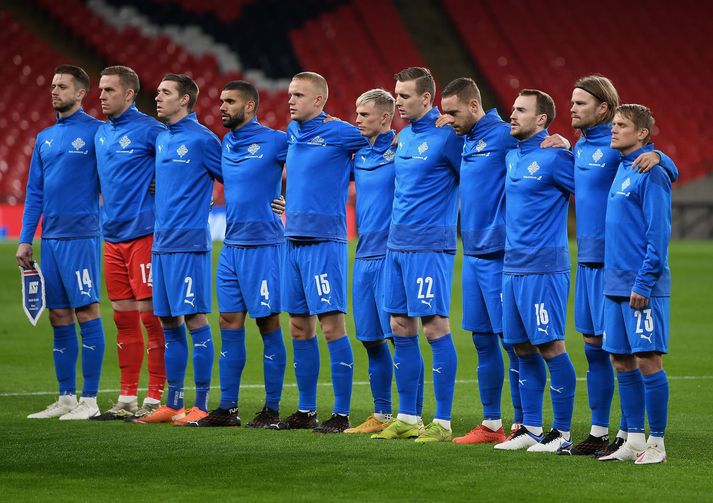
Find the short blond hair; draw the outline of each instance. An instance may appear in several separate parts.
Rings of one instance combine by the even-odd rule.
[[[379,109],[389,113],[393,117],[395,109],[395,101],[392,95],[386,90],[380,88],[376,88],[365,92],[358,97],[356,101],[356,107],[361,106],[369,102],[374,102],[374,105]]]
[[[307,80],[322,94],[324,98],[324,102],[326,102],[328,98],[328,85],[326,79],[321,75],[315,72],[301,72],[297,74],[293,77],[293,80]]]

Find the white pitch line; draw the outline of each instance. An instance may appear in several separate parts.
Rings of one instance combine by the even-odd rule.
[[[57,395],[58,391],[41,391],[31,392],[14,392],[0,393],[0,397],[12,397],[35,396]],[[674,381],[686,381],[709,380],[713,380],[713,376],[668,376],[668,379]],[[241,384],[240,389],[264,389],[264,384]],[[477,384],[477,378],[472,380],[457,380],[455,384]],[[121,389],[101,389],[98,393],[118,393]],[[369,381],[354,381],[353,385],[358,386],[369,385]],[[284,384],[284,388],[297,388],[296,383],[288,383]],[[332,382],[319,382],[318,386],[331,386]],[[578,377],[576,380],[582,382],[586,381],[586,377]],[[184,390],[195,390],[195,387],[185,387]],[[220,386],[211,386],[211,389],[220,389]],[[147,391],[147,388],[139,388],[139,391]],[[432,381],[425,381],[425,384],[432,384]]]

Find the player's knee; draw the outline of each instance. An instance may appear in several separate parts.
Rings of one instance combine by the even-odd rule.
[[[74,323],[74,320],[71,309],[51,309],[49,314],[50,322],[53,327],[64,326],[69,325]]]
[[[427,339],[432,340],[437,339],[449,333],[450,333],[450,326],[448,318],[439,316],[428,317],[423,319],[423,327],[424,335]]]
[[[306,316],[290,316],[290,333],[292,338],[298,340],[306,340],[312,338],[315,334],[310,321],[310,317]]]
[[[178,328],[183,322],[183,316],[175,317],[166,317],[162,316],[160,319],[162,327],[167,329],[174,328]]]
[[[513,348],[517,356],[525,356],[537,353],[537,348],[528,342],[523,343],[519,343],[513,344]]]
[[[648,376],[663,370],[663,362],[660,354],[653,352],[647,352],[645,353],[640,353],[636,355],[636,360],[643,375]]]
[[[611,357],[612,364],[616,372],[627,372],[635,370],[639,367],[638,366],[636,358],[632,355],[616,354],[612,354]]]
[[[382,345],[386,344],[386,340],[381,340],[377,341],[362,341],[362,343],[364,347],[367,351],[371,349],[377,348]]]
[[[543,358],[547,360],[554,358],[562,354],[566,353],[566,349],[565,344],[563,340],[556,340],[544,344],[538,345],[537,348]]]
[[[256,323],[261,334],[268,334],[274,332],[280,328],[280,319],[278,314],[273,314],[269,316],[256,319]]]
[[[77,320],[80,323],[84,323],[91,320],[95,319],[100,318],[100,309],[98,303],[95,303],[75,309]]]
[[[597,346],[601,347],[603,343],[603,337],[601,336],[596,336],[592,334],[583,334],[583,338],[585,343],[593,346]]]
[[[244,315],[241,316],[242,313],[229,312],[231,313],[220,313],[219,318],[219,325],[221,329],[229,329],[238,330],[244,328]]]
[[[412,319],[405,315],[392,315],[390,319],[390,325],[393,334],[399,336],[411,336],[418,332],[418,320],[414,318]]]
[[[208,320],[206,315],[202,313],[198,313],[193,315],[189,315],[185,317],[186,327],[187,325],[188,330],[195,330],[203,327],[208,325]]]
[[[346,327],[344,315],[338,312],[328,313],[319,316],[319,319],[322,330],[326,340],[331,341],[338,339],[346,335]]]

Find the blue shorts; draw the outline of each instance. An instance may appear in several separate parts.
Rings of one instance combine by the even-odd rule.
[[[163,317],[174,317],[211,312],[212,303],[211,294],[212,285],[211,280],[211,252],[200,252],[196,253],[152,253],[153,301],[155,315]]]
[[[282,309],[290,314],[303,315],[315,315],[337,311],[346,313],[347,285],[347,244],[335,241],[297,242],[287,240],[283,271],[282,302]]]
[[[463,261],[462,279],[463,303],[463,319],[462,326],[464,330],[480,333],[502,333],[502,281],[503,257],[491,258],[486,259],[478,257],[465,255]]]
[[[353,308],[353,314],[356,331],[356,339],[363,341],[380,341],[392,336],[390,326],[390,314],[383,310],[384,290],[384,258],[368,259],[356,259],[354,263],[352,292]]]
[[[220,313],[237,312],[243,313],[248,312],[253,319],[269,316],[274,313],[279,313],[281,309],[280,291],[282,255],[282,245],[254,247],[240,247],[224,245],[221,251],[216,272],[216,280],[218,304]]]
[[[100,288],[101,239],[96,237],[92,238],[70,239],[65,240],[55,239],[42,239],[40,264],[45,283],[46,308],[53,309],[78,308],[100,301]]]
[[[574,310],[575,318],[575,327],[578,332],[587,335],[601,336],[604,331],[604,267],[595,268],[583,265],[578,265],[577,269],[575,287],[575,306]]]
[[[660,353],[668,353],[668,348],[670,309],[670,297],[649,297],[649,304],[646,308],[638,310],[631,308],[627,297],[614,297],[606,296],[604,303],[605,331],[603,339],[603,349],[609,353],[618,354],[633,354],[652,351]]]
[[[560,273],[523,275],[503,274],[503,316],[504,342],[512,344],[529,342],[533,345],[539,345],[558,340],[564,340],[569,289],[569,272]]]
[[[422,317],[436,315],[444,317],[449,317],[453,272],[455,255],[444,252],[403,252],[388,250],[386,256],[384,277],[385,291],[384,310],[393,314],[405,314],[411,317]]]

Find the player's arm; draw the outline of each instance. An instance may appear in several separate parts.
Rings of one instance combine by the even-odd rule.
[[[18,265],[24,268],[31,268],[33,258],[32,243],[42,212],[44,183],[43,174],[43,167],[39,152],[41,144],[38,138],[32,156],[28,178],[20,241],[16,254],[16,260]]]
[[[222,149],[221,144],[217,137],[213,135],[210,135],[205,142],[203,152],[203,157],[204,165],[210,176],[221,183],[223,183],[223,177],[221,163],[221,159]]]
[[[570,151],[561,149],[561,150],[556,151],[556,166],[553,172],[553,177],[556,184],[563,192],[569,194],[574,193],[575,188],[574,179],[574,157]]]
[[[155,160],[156,154],[156,148],[157,138],[159,134],[167,129],[166,125],[159,123],[151,125],[146,131],[147,137],[147,150],[149,155]],[[155,195],[155,161],[154,164],[154,173],[148,187],[148,191],[151,195]]]
[[[571,149],[571,144],[568,139],[556,133],[548,136],[541,142],[540,147],[545,148],[563,148],[569,150]]]
[[[671,188],[670,181],[665,174],[659,171],[653,171],[643,179],[641,194],[642,207],[644,218],[642,224],[646,226],[646,251],[645,256],[634,283],[630,301],[631,307],[638,308],[645,307],[651,294],[651,290],[662,273],[664,269],[671,232]]]
[[[279,131],[274,131],[274,144],[277,163],[280,169],[283,170],[286,159],[288,146],[286,133]],[[271,202],[271,210],[280,217],[285,212],[286,204],[284,196],[281,194]]]
[[[452,170],[459,176],[464,142],[464,137],[459,136],[453,131],[448,137],[444,146],[444,154],[447,163]]]
[[[638,171],[642,173],[647,172],[658,164],[665,170],[672,182],[675,182],[678,178],[679,173],[677,167],[672,159],[662,152],[663,151],[655,150],[654,151],[645,153],[638,156],[632,164],[632,169],[638,169]]]
[[[360,134],[359,130],[356,126],[340,121],[342,146],[351,154],[355,153],[363,147],[369,146],[368,140]]]

